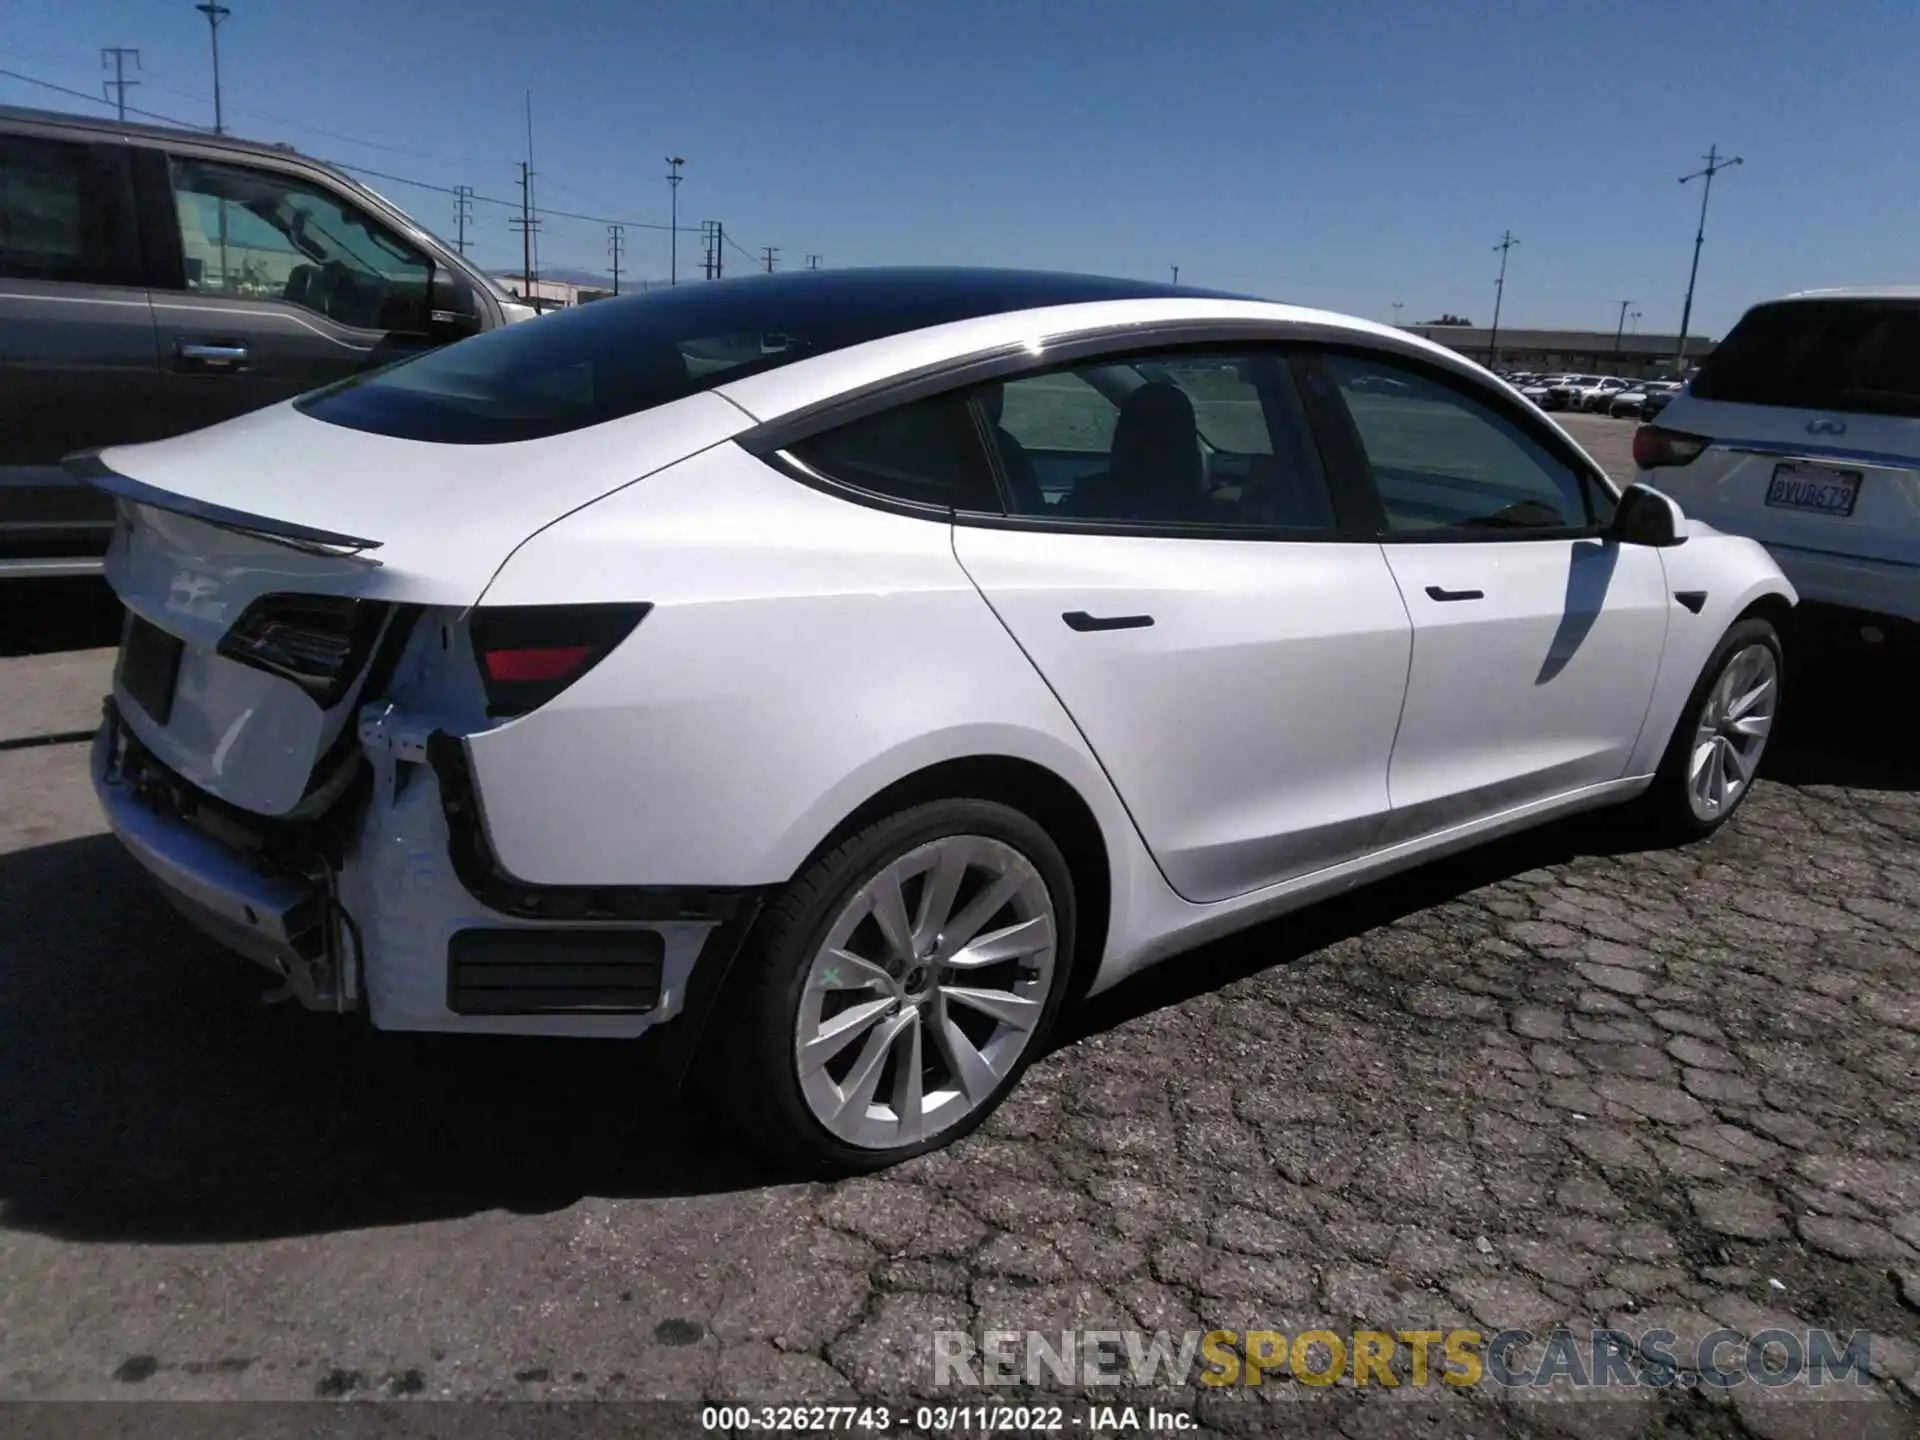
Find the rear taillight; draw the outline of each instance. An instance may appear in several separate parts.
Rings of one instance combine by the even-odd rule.
[[[1633,438],[1633,456],[1636,466],[1642,469],[1682,466],[1689,464],[1711,445],[1711,439],[1650,424],[1644,424],[1637,429]]]
[[[283,677],[302,687],[324,710],[339,702],[366,665],[389,606],[336,595],[269,594],[253,600],[217,645],[220,656]]]
[[[629,635],[651,608],[647,603],[627,604],[484,607],[471,613],[469,629],[487,697],[489,715],[498,719],[526,714],[549,701],[588,672]]]

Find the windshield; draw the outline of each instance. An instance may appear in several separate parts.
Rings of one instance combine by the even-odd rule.
[[[1887,298],[1777,302],[1752,309],[1704,363],[1690,390],[1694,398],[1750,404],[1920,417],[1920,302]]]

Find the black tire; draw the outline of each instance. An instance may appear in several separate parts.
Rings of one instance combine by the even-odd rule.
[[[1682,844],[1705,838],[1721,828],[1744,804],[1753,787],[1749,782],[1717,816],[1705,820],[1695,813],[1688,796],[1688,767],[1693,741],[1706,701],[1735,653],[1757,643],[1771,650],[1780,675],[1779,688],[1784,696],[1785,663],[1781,638],[1773,623],[1759,617],[1748,617],[1731,626],[1714,649],[1688,697],[1649,790],[1640,798],[1637,817],[1653,843]],[[1773,721],[1779,723],[1778,706]]]
[[[1027,815],[995,801],[953,798],[918,804],[866,825],[816,857],[763,912],[733,968],[700,1050],[701,1086],[761,1158],[783,1173],[812,1178],[874,1171],[951,1143],[969,1132],[995,1110],[1044,1046],[1069,985],[1075,938],[1074,892],[1069,866],[1049,834]],[[793,1046],[801,993],[813,957],[848,899],[883,868],[921,845],[952,835],[982,835],[1019,850],[1040,874],[1054,909],[1054,980],[1023,1052],[983,1105],[919,1143],[883,1150],[853,1145],[832,1134],[811,1111],[801,1088]]]

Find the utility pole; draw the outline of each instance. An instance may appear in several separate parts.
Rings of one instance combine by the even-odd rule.
[[[1178,264],[1170,266],[1171,274],[1171,283],[1177,286],[1179,282],[1179,268]]]
[[[459,253],[465,254],[468,222],[472,219],[472,200],[475,192],[471,186],[458,185],[454,187],[456,229],[456,242]]]
[[[141,67],[139,50],[125,47],[102,47],[101,54],[103,69],[110,63],[114,71],[114,80],[103,82],[103,89],[116,104],[118,119],[124,123],[126,117],[126,90],[141,82],[125,80],[124,75],[124,66],[127,57],[131,56],[137,70]]]
[[[1711,145],[1704,170],[1681,177],[1679,183],[1684,185],[1695,179],[1704,179],[1701,207],[1688,285],[1683,310],[1675,369],[1676,377],[1682,380],[1686,378],[1685,352],[1700,255],[1704,239],[1704,226],[1713,177],[1721,170],[1744,164],[1742,157],[1720,157],[1716,145]]]
[[[666,158],[670,169],[667,178],[670,188],[671,205],[670,220],[670,284],[677,285],[677,191],[682,178],[680,171],[685,162],[684,158],[675,156]]]
[[[617,296],[620,292],[620,267],[624,243],[624,226],[617,223],[610,223],[607,227],[609,238],[609,250],[612,266],[613,294]]]
[[[534,299],[535,270],[533,256],[533,237],[541,222],[533,214],[531,181],[533,172],[527,161],[520,162],[522,199],[521,215],[509,219],[509,226],[523,234],[523,297],[531,304]]]
[[[1503,241],[1493,248],[1501,254],[1500,270],[1496,283],[1496,303],[1490,335],[1488,368],[1497,369],[1497,342],[1500,312],[1503,299],[1504,283],[1508,254],[1513,246],[1520,243],[1509,231],[1503,232]]]
[[[769,274],[775,270],[775,258],[777,254],[777,247],[767,246],[763,250],[765,269]]]
[[[1392,302],[1393,320],[1393,324],[1397,328],[1400,322],[1400,313],[1404,307],[1404,302]]]
[[[1638,330],[1638,323],[1643,313],[1638,310],[1633,310],[1630,315],[1630,319],[1632,327],[1631,333],[1637,334]]]
[[[210,29],[212,52],[214,95],[214,133],[224,134],[218,36],[218,27],[231,13],[229,8],[212,0],[205,0],[195,6],[197,11],[207,16]]]
[[[805,258],[805,268],[809,270],[818,270],[821,256],[810,252]]]
[[[1629,300],[1622,300],[1619,321],[1616,333],[1616,340],[1614,351],[1616,357],[1621,351],[1623,337],[1629,306],[1633,303]]]
[[[701,232],[703,248],[703,265],[705,278],[709,280],[721,278],[723,273],[723,258],[724,234],[721,222],[709,220],[701,222]]]

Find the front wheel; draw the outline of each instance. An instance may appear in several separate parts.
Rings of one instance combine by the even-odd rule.
[[[1771,622],[1755,617],[1737,622],[1720,641],[1692,691],[1652,786],[1642,801],[1646,818],[1663,837],[1684,841],[1708,836],[1726,822],[1750,792],[1779,711],[1784,670],[1780,637]]]
[[[708,1056],[718,1100],[764,1157],[808,1174],[870,1170],[951,1143],[995,1109],[1042,1046],[1064,994],[1074,937],[1074,892],[1067,864],[1048,834],[1028,816],[996,802],[956,799],[918,805],[868,825],[817,859],[769,906],[726,988]]]

